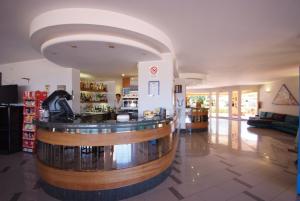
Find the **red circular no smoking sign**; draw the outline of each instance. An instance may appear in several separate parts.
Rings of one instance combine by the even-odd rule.
[[[158,72],[158,67],[156,66],[151,66],[150,68],[150,72],[152,75],[156,75]]]

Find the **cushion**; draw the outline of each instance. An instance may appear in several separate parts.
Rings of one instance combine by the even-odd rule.
[[[272,119],[272,117],[273,113],[271,112],[267,112],[266,117],[266,119]]]
[[[260,112],[260,118],[266,118],[266,116],[267,112]]]
[[[297,116],[287,115],[286,114],[285,121],[286,122],[287,122],[291,124],[298,125],[299,123],[299,118]]]
[[[273,121],[272,124],[273,125],[277,127],[285,127],[283,126],[287,123],[278,121]]]
[[[270,119],[250,119],[247,121],[248,125],[255,125],[253,126],[258,125],[270,125],[272,124],[272,120]]]
[[[277,121],[273,121],[272,124],[274,127],[279,128],[279,127],[284,128],[292,129],[297,130],[298,126],[284,122]]]
[[[284,121],[285,120],[285,116],[287,115],[274,113],[272,115],[272,119],[278,121]]]

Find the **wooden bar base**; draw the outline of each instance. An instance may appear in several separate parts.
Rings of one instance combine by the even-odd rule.
[[[44,191],[51,196],[59,200],[82,201],[100,201],[98,200],[105,201],[116,201],[126,199],[137,195],[151,189],[155,187],[161,183],[169,176],[171,172],[171,168],[168,168],[163,172],[156,176],[148,180],[132,185],[115,189],[108,190],[90,191],[86,191],[70,190],[56,187],[51,185],[44,181],[40,181],[41,186]]]

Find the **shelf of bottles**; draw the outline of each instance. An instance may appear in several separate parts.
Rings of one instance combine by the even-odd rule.
[[[39,118],[41,109],[42,102],[47,98],[47,92],[43,91],[25,91],[23,95],[24,108],[23,113],[23,132],[22,139],[23,151],[25,152],[29,152],[34,153],[36,149],[36,128],[33,121],[34,120]]]
[[[93,93],[89,93],[85,92],[82,91],[80,95],[80,102],[83,103],[107,103],[107,98],[106,94]]]
[[[105,92],[103,93],[107,92],[107,87],[103,82],[97,81],[85,80],[81,80],[80,83],[80,87],[81,91],[94,92],[99,92],[97,93]]]
[[[81,80],[80,83],[80,91],[81,89],[80,96],[80,101],[82,105],[82,111],[85,112],[106,112],[110,110],[109,105],[108,107],[108,102],[107,93],[108,95],[107,89],[107,85],[102,82],[98,81],[85,80]]]
[[[81,80],[80,83],[81,95],[80,97],[81,103],[107,103],[107,86],[103,83],[95,81],[85,80]]]

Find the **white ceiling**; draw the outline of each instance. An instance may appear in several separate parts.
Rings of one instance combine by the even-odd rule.
[[[121,74],[124,74],[128,76],[137,76],[137,61],[142,61],[157,60],[160,58],[155,55],[148,52],[144,56],[144,51],[127,45],[116,44],[110,45],[112,44],[104,42],[86,41],[76,41],[76,48],[72,48],[73,42],[66,42],[53,45],[47,48],[44,53],[45,57],[51,61],[60,65],[65,66],[71,66],[75,68],[82,69],[81,72],[89,74],[100,77],[121,77]],[[117,55],[119,59],[112,58],[111,56],[112,54]]]
[[[53,0],[49,1],[29,0],[1,0],[0,5],[0,63],[6,63],[41,58],[41,54],[34,50],[31,46],[29,36],[29,26],[34,17],[46,11],[62,8],[79,7],[116,11],[146,21],[163,31],[171,40],[175,49],[176,57],[180,72],[199,73],[207,74],[207,79],[201,87],[208,87],[247,84],[256,84],[298,74],[297,67],[300,63],[300,0],[229,0],[225,1],[215,0],[151,0],[84,0]]]

